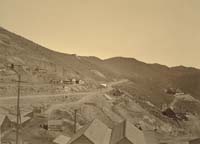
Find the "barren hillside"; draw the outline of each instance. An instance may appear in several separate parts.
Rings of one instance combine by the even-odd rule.
[[[166,66],[157,64],[147,64],[132,58],[117,57],[104,60],[100,59],[96,57],[89,57],[79,56],[75,54],[68,54],[60,53],[50,50],[22,37],[8,31],[0,27],[0,56],[1,68],[3,69],[5,64],[11,63],[24,65],[21,71],[23,79],[29,83],[43,83],[47,84],[53,79],[62,79],[73,78],[82,79],[89,82],[94,84],[98,83],[107,82],[119,79],[125,78],[130,80],[131,82],[127,83],[125,87],[132,93],[140,97],[146,97],[155,104],[161,105],[165,102],[170,101],[170,96],[165,94],[164,89],[169,88],[180,88],[183,92],[192,94],[195,98],[200,99],[200,71],[199,69],[183,67],[184,66],[170,68]],[[1,83],[5,83],[14,77],[9,75],[9,70],[3,73],[1,70]],[[42,68],[42,72],[38,71]],[[5,93],[6,90],[2,88]]]
[[[92,57],[79,56],[75,54],[69,54],[59,53],[48,49],[22,37],[8,31],[0,27],[0,97],[5,97],[4,100],[12,100],[12,96],[16,94],[16,74],[6,66],[11,63],[22,66],[17,69],[20,73],[22,77],[21,90],[21,95],[34,100],[23,99],[28,101],[21,104],[27,104],[29,108],[34,102],[40,101],[39,96],[42,100],[42,104],[46,104],[49,102],[50,107],[47,111],[55,117],[63,118],[67,117],[66,121],[70,121],[69,116],[73,115],[73,109],[77,108],[81,109],[80,118],[80,124],[84,121],[89,121],[94,118],[98,117],[111,126],[113,123],[123,119],[130,119],[133,123],[141,125],[148,129],[154,129],[158,128],[161,131],[178,133],[182,130],[186,133],[200,133],[200,123],[197,122],[200,118],[199,102],[200,98],[200,69],[190,68],[181,66],[172,68],[158,64],[148,64],[137,60],[133,58],[116,57],[104,60],[91,56]],[[180,125],[175,121],[169,117],[162,115],[163,104],[169,106],[173,104],[175,112],[183,114],[188,113],[189,122],[180,120]],[[71,79],[83,80],[85,84],[69,85],[65,85],[57,82]],[[189,94],[184,96],[186,99],[175,97],[176,92]],[[102,89],[101,84],[109,84],[106,88]],[[196,122],[196,127],[192,126],[192,122]],[[11,99],[5,99],[10,96]],[[120,80],[124,82],[119,83]],[[32,103],[28,105],[28,102]]]

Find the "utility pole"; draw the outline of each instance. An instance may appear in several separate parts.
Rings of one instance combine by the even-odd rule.
[[[17,92],[18,90],[17,99],[17,121],[16,136],[16,144],[20,143],[19,142],[19,130],[21,125],[21,121],[20,106],[20,86],[21,76],[22,75],[18,74],[18,88]]]
[[[2,144],[2,133],[0,128],[0,144]]]
[[[77,109],[75,109],[74,114],[74,135],[76,133],[76,129],[77,117]]]

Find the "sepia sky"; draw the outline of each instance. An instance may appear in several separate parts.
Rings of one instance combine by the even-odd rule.
[[[97,56],[101,58],[106,58],[116,56],[120,56],[133,57],[139,60],[150,63],[158,63],[165,64],[169,66],[181,65],[190,66],[194,66],[200,68],[200,0],[0,0],[0,26],[25,37],[53,50],[68,53],[75,53],[79,55],[93,56]]]

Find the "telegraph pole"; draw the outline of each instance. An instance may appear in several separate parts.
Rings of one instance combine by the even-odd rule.
[[[20,86],[21,82],[21,75],[16,69],[15,71],[15,66],[20,66],[22,65],[17,65],[11,64],[10,69],[14,71],[17,75],[18,80],[17,81],[17,117],[16,115],[17,119],[16,117],[17,122],[16,129],[16,144],[19,144],[19,132],[21,125],[21,121],[20,106],[20,90],[21,84]]]
[[[17,119],[16,134],[16,144],[20,143],[19,142],[19,131],[21,123],[21,119],[20,108],[20,88],[21,76],[22,75],[18,74],[18,85],[17,94],[18,92],[17,97]]]

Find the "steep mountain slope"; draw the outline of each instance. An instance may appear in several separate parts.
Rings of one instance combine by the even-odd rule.
[[[146,90],[153,91],[154,96],[156,92],[160,91],[164,92],[164,89],[172,87],[173,88],[178,88],[182,90],[183,92],[192,94],[196,98],[200,99],[200,71],[199,69],[183,67],[184,66],[174,67],[170,68],[162,65],[156,64],[147,64],[136,60],[132,58],[128,58],[116,57],[105,60],[111,70],[116,71],[122,76],[127,78],[135,83],[137,83],[136,87],[140,89],[145,88]],[[165,94],[160,93],[160,96]],[[140,85],[141,88],[137,87]]]
[[[183,67],[184,66],[181,66],[177,67],[171,68],[171,74],[172,72],[174,76],[173,80],[173,84],[181,89],[186,93],[188,93],[192,94],[195,98],[200,99],[200,71],[199,69]]]
[[[31,68],[36,67],[38,67],[42,69],[46,69],[48,72],[48,74],[54,74],[59,77],[81,77],[85,79],[102,80],[110,80],[112,75],[109,71],[106,71],[106,68],[102,69],[99,65],[96,65],[96,63],[101,64],[103,61],[95,57],[82,57],[75,55],[65,54],[56,52],[45,48],[37,44],[25,39],[6,30],[2,28],[0,28],[0,59],[1,63],[13,63],[28,66]],[[98,76],[98,75],[93,72],[93,71],[97,71],[103,75],[105,75],[105,77]],[[110,75],[107,78],[106,75]]]
[[[164,89],[172,87],[181,89],[184,92],[189,93],[200,99],[200,70],[192,68],[180,67],[169,68],[169,67],[157,64],[148,64],[144,63],[132,58],[128,58],[118,57],[102,60],[96,57],[88,57],[78,56],[74,54],[65,54],[56,52],[43,47],[35,43],[15,34],[8,31],[0,27],[0,59],[1,65],[8,63],[22,64],[24,66],[23,71],[23,78],[31,82],[39,82],[48,83],[52,79],[82,78],[86,81],[99,82],[106,82],[124,78],[129,79],[130,83],[126,84],[130,87],[129,89],[133,94],[148,98],[156,104],[160,103],[161,104],[169,98],[170,99],[172,98],[164,93]],[[45,73],[38,73],[38,69],[45,70]]]

